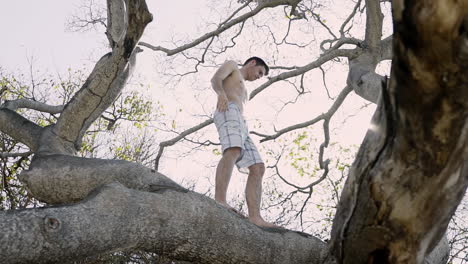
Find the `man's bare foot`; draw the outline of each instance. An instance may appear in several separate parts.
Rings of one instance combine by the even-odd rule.
[[[267,222],[261,218],[260,217],[252,218],[249,217],[249,221],[256,225],[261,227],[276,228],[281,228],[281,227],[272,223]]]
[[[221,204],[221,205],[225,207],[232,212],[236,214],[242,218],[246,218],[246,216],[244,215],[239,211],[228,204],[223,202],[219,202],[219,201],[217,202]]]

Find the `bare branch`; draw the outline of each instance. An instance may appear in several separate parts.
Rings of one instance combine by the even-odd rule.
[[[354,38],[345,38],[341,37],[343,38],[335,39],[325,40],[321,42],[320,47],[321,51],[325,53],[326,52],[332,50],[337,49],[346,44],[349,44],[354,45],[359,47],[361,45],[362,41],[358,39]],[[330,46],[328,48],[324,46],[327,44]]]
[[[205,34],[199,38],[187,44],[181,46],[174,49],[170,49],[159,46],[154,46],[148,43],[144,42],[140,42],[139,45],[146,47],[155,51],[161,51],[165,53],[169,56],[173,55],[186,50],[190,48],[194,47],[207,40],[220,34],[235,25],[243,22],[249,18],[254,16],[264,9],[278,6],[283,5],[292,5],[296,4],[301,0],[274,0],[270,1],[264,1],[251,11],[240,16],[234,19],[229,22],[225,21],[219,25],[217,29]],[[239,10],[235,10],[234,14],[240,11]]]
[[[79,7],[79,12],[82,12],[83,14],[76,15],[72,15],[67,24],[67,28],[72,31],[86,31],[92,28],[96,28],[97,25],[100,25],[107,29],[105,13],[105,8],[98,3],[93,0],[88,0]]]
[[[343,23],[341,26],[339,31],[341,36],[344,37],[345,35],[345,28],[346,26],[349,22],[355,15],[361,4],[361,1],[363,0],[358,0],[356,3],[355,8],[354,6],[353,10],[347,18]]]
[[[13,111],[14,111],[21,108],[25,108],[35,110],[52,114],[56,114],[62,112],[64,107],[63,105],[59,105],[55,106],[32,100],[26,99],[18,99],[16,100],[6,101],[3,105],[4,108],[7,108]]]
[[[230,20],[238,13],[243,9],[249,5],[252,1],[253,0],[247,0],[249,1],[245,1],[245,3],[240,7],[236,10],[227,18],[221,23],[219,24],[222,25],[223,25],[229,22],[229,20]]]
[[[319,14],[317,14],[313,12],[312,11],[312,16],[314,19],[315,20],[326,29],[331,36],[335,39],[337,39],[337,37],[333,32],[322,20]]]
[[[261,228],[238,216],[206,196],[193,192],[175,190],[167,187],[151,193],[129,189],[117,183],[111,183],[99,188],[86,199],[79,203],[69,205],[9,212],[0,211],[0,223],[3,233],[0,239],[0,257],[7,263],[15,262],[28,263],[40,261],[44,263],[64,263],[91,255],[116,250],[139,248],[176,259],[215,264],[253,263],[264,264],[304,263],[321,264],[321,257],[327,249],[326,243],[308,234],[281,229]],[[230,243],[225,243],[225,237],[231,238]],[[37,247],[38,244],[47,244],[47,247]],[[205,235],[209,233],[211,237],[208,242]],[[21,254],[27,250],[29,254]]]
[[[269,80],[254,90],[250,93],[249,100],[251,100],[259,93],[268,87],[272,84],[279,81],[293,77],[298,76],[310,70],[314,69],[331,60],[338,57],[353,57],[358,55],[360,51],[357,49],[350,50],[348,49],[338,49],[329,51],[322,55],[316,60],[304,66],[300,67],[295,70],[287,72],[282,73],[276,76],[269,78]]]
[[[34,153],[30,151],[28,152],[16,153],[4,152],[0,152],[0,158],[17,157],[26,157]]]
[[[176,137],[170,140],[164,141],[159,144],[159,150],[157,156],[155,160],[155,170],[158,171],[159,163],[161,157],[163,153],[165,147],[171,146],[175,144],[182,139],[191,134],[213,123],[213,119],[208,119],[202,123],[193,127],[182,132]]]
[[[31,150],[36,151],[39,146],[39,140],[41,136],[43,128],[42,128],[19,114],[11,110],[4,108],[0,108],[0,131],[8,135],[14,139],[27,145]]]
[[[284,148],[283,148],[282,152],[274,159],[276,159],[276,163],[274,165],[270,166],[267,167],[270,168],[274,168],[277,176],[285,183],[290,186],[293,187],[299,191],[299,192],[306,193],[304,190],[306,187],[302,187],[290,182],[282,176],[279,170],[278,164],[282,157],[283,156]]]
[[[233,36],[231,38],[231,42],[232,44],[224,46],[220,51],[213,51],[213,53],[218,54],[224,53],[226,51],[230,48],[232,48],[237,44],[235,40],[238,36],[240,36],[244,28],[245,22],[246,21],[243,21],[238,32]],[[205,52],[206,54],[206,49]]]
[[[325,90],[326,90],[328,98],[333,100],[334,98],[331,97],[327,86],[326,81],[325,75],[326,75],[324,70],[323,67],[319,67],[319,68],[322,73],[322,79],[324,86]]]
[[[256,133],[254,134],[265,137],[259,141],[263,142],[275,139],[286,133],[312,125],[322,120],[332,119],[331,118],[344,101],[347,96],[353,89],[347,85],[340,93],[336,99],[333,104],[327,112],[321,114],[315,118],[309,121],[287,127],[278,131],[278,132],[272,135],[267,136]]]
[[[365,42],[369,45],[371,49],[375,49],[378,47],[381,40],[382,33],[382,29],[383,15],[381,11],[380,2],[373,0],[366,0],[366,25]]]

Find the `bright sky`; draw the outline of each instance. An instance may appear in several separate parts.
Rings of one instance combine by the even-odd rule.
[[[27,70],[30,58],[34,58],[35,64],[45,70],[53,72],[60,71],[69,67],[81,67],[85,65],[93,65],[95,60],[103,55],[103,48],[107,41],[102,32],[89,31],[85,32],[71,32],[66,29],[66,23],[72,15],[77,14],[77,10],[81,5],[82,1],[45,0],[41,1],[23,0],[1,1],[0,6],[0,29],[4,37],[0,54],[0,65],[9,70]],[[195,25],[193,22],[200,12],[202,0],[193,0],[189,1],[179,0],[168,1],[158,0],[149,0],[148,4],[154,15],[154,21],[147,27],[147,31],[155,29],[158,33],[143,37],[149,41],[168,41],[171,33],[181,31],[193,31]]]
[[[3,1],[0,5],[0,29],[4,35],[2,47],[0,51],[0,58],[1,66],[11,71],[19,69],[23,71],[27,70],[30,58],[33,58],[34,66],[39,67],[43,70],[48,70],[53,72],[70,67],[80,67],[84,64],[89,64],[90,53],[100,45],[96,43],[97,33],[75,33],[65,32],[65,22],[75,9],[74,5],[67,1],[50,0],[40,1],[30,1],[20,0],[18,1]]]

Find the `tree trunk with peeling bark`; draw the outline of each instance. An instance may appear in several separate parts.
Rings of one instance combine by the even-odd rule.
[[[207,197],[184,189],[164,175],[134,163],[122,161],[80,158],[73,156],[86,130],[120,93],[134,64],[137,44],[145,27],[152,19],[144,0],[124,1],[108,1],[108,39],[113,51],[102,57],[81,89],[61,111],[60,117],[54,126],[41,128],[10,109],[0,109],[0,130],[28,146],[36,154],[29,169],[19,176],[34,197],[53,206],[37,209],[0,212],[0,260],[4,263],[60,263],[99,254],[128,249],[138,249],[198,263],[423,263],[425,258],[443,262],[443,256],[427,256],[443,236],[449,221],[468,185],[468,121],[468,1],[402,1],[394,1],[394,54],[390,83],[383,82],[378,109],[373,118],[374,127],[367,134],[348,178],[334,222],[329,245],[307,234],[281,229],[260,228],[237,216]],[[357,93],[361,84],[368,80],[375,84],[381,77],[371,76],[377,62],[370,58],[378,53],[380,33],[368,32],[366,36],[368,52],[350,63],[349,84]],[[380,96],[374,91],[369,100],[376,100]],[[378,14],[368,20],[381,20]],[[376,8],[370,0],[367,8]]]
[[[339,263],[422,263],[425,257],[443,236],[450,219],[466,190],[468,183],[468,110],[468,1],[422,1],[393,1],[394,24],[392,73],[389,83],[383,82],[379,106],[372,120],[372,125],[359,151],[343,191],[332,229],[332,252]]]

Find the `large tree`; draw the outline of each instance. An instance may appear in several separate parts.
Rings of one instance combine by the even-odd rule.
[[[156,170],[128,161],[76,157],[76,152],[82,145],[83,137],[93,122],[111,105],[121,92],[134,66],[137,53],[141,50],[137,46],[146,26],[152,19],[144,1],[116,1],[108,0],[107,33],[112,51],[101,58],[79,91],[63,106],[56,107],[26,100],[8,101],[0,110],[0,130],[15,140],[24,143],[34,155],[29,168],[21,173],[20,178],[34,197],[52,206],[42,208],[4,211],[0,213],[0,258],[5,262],[62,262],[97,254],[126,249],[138,249],[192,262],[215,263],[421,263],[442,238],[449,222],[468,185],[467,147],[468,79],[468,1],[393,1],[394,36],[382,39],[382,16],[379,1],[365,1],[366,27],[364,39],[346,38],[346,21],[340,29],[341,35],[323,43],[323,52],[318,59],[302,67],[285,68],[251,93],[251,99],[275,82],[298,76],[340,57],[348,58],[349,72],[346,85],[329,111],[307,122],[282,129],[271,135],[263,135],[263,141],[272,140],[290,131],[323,121],[325,140],[320,149],[319,164],[326,178],[329,162],[323,158],[323,150],[327,147],[330,119],[349,93],[354,92],[379,106],[373,118],[373,129],[369,130],[348,176],[335,217],[329,243],[307,234],[280,229],[260,228],[231,213],[207,197],[184,188]],[[217,36],[237,25],[243,25],[247,19],[269,8],[286,5],[289,17],[304,18],[311,10],[309,1],[287,0],[267,1],[240,1],[240,7],[214,30],[194,41],[171,50],[140,42],[141,46],[172,55],[179,54],[202,43],[209,43],[198,63],[203,63],[205,52]],[[15,109],[27,108],[60,114],[55,124],[43,127],[27,119]],[[387,79],[374,72],[379,61],[389,58],[393,56],[391,77]],[[212,123],[208,120],[163,144],[160,153],[165,147]],[[236,17],[245,7],[251,10]],[[359,0],[352,14],[362,6]],[[345,49],[343,45],[354,45],[354,49]],[[315,20],[326,26],[318,15]],[[307,188],[311,189],[317,183],[312,183]]]

